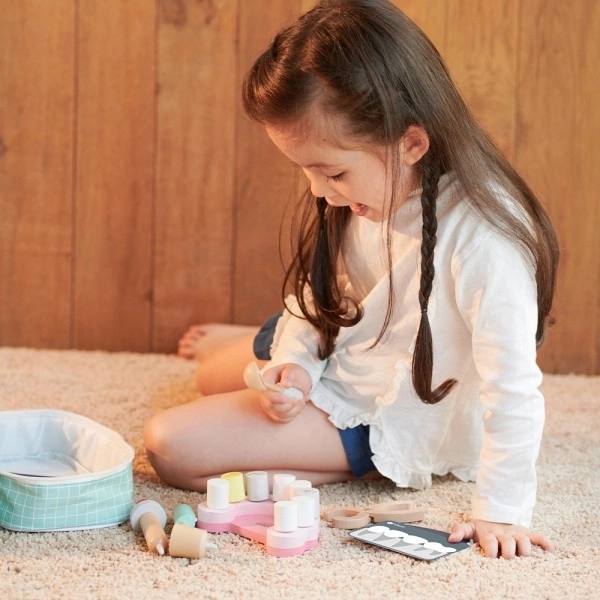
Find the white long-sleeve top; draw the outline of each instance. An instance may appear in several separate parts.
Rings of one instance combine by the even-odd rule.
[[[435,275],[428,311],[433,337],[433,388],[450,377],[459,380],[453,391],[437,405],[423,404],[412,387],[411,361],[420,319],[418,296],[420,269],[421,222],[420,190],[412,194],[395,215],[393,231],[393,282],[395,297],[393,317],[383,340],[368,351],[380,332],[387,307],[389,289],[384,226],[352,215],[343,249],[347,293],[361,301],[365,315],[355,327],[341,328],[333,354],[325,361],[317,359],[318,332],[302,317],[295,298],[288,298],[288,309],[278,323],[268,367],[293,362],[306,368],[313,380],[310,400],[329,415],[332,424],[341,429],[364,424],[370,425],[370,444],[376,469],[402,487],[423,488],[431,485],[432,475],[453,474],[461,480],[477,480],[472,505],[472,518],[530,526],[536,493],[535,467],[544,423],[544,400],[539,388],[543,377],[536,363],[537,294],[533,268],[517,247],[489,225],[463,198],[457,184],[446,176],[440,181],[437,242],[434,255]]]

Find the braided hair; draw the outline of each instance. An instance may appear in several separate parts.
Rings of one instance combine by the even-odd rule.
[[[454,379],[449,379],[432,391],[433,345],[432,336],[428,313],[428,306],[435,274],[434,261],[434,254],[437,237],[437,222],[436,207],[438,192],[438,184],[441,174],[439,168],[426,159],[423,166],[421,203],[422,215],[421,268],[419,292],[418,297],[421,315],[412,362],[412,379],[415,390],[422,401],[428,404],[435,404],[444,398],[458,382]]]

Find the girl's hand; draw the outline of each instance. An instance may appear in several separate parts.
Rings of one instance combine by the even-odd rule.
[[[486,557],[495,558],[499,557],[510,559],[516,556],[531,556],[532,545],[537,545],[547,551],[553,551],[553,546],[549,539],[542,535],[531,531],[522,526],[497,523],[480,520],[475,520],[471,522],[455,524],[448,539],[450,543],[473,539],[482,549]]]
[[[279,384],[286,388],[293,387],[299,389],[303,394],[303,398],[299,400],[286,397],[284,394],[272,391],[266,391],[261,393],[261,405],[263,409],[269,416],[273,420],[280,423],[287,423],[297,416],[302,410],[307,400],[312,385],[312,381],[310,376],[306,370],[298,365],[290,363],[269,369],[263,373],[263,378],[269,383]]]

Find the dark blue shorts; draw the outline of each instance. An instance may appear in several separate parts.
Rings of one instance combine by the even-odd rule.
[[[353,428],[341,429],[338,430],[353,474],[357,477],[361,477],[372,471],[377,471],[372,459],[372,454],[369,443],[369,425],[360,425]]]
[[[361,477],[372,471],[377,470],[372,460],[372,454],[369,443],[369,426],[363,425],[352,428],[338,430],[353,474],[357,477]],[[262,360],[269,360],[271,347],[277,322],[282,313],[277,313],[268,319],[263,325],[254,340],[253,349],[256,358]]]
[[[268,360],[271,358],[270,351],[274,336],[276,325],[279,319],[282,315],[281,311],[268,319],[262,326],[255,338],[253,344],[253,351],[257,359],[262,360]]]

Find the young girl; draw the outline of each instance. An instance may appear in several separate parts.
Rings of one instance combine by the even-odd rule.
[[[297,249],[286,279],[294,291],[278,321],[264,378],[304,392],[301,402],[272,391],[262,394],[246,389],[209,396],[154,416],[144,430],[149,459],[161,478],[175,486],[203,491],[207,479],[230,470],[286,471],[318,483],[342,481],[377,472],[403,487],[422,488],[431,485],[432,475],[453,474],[461,480],[476,480],[471,522],[454,525],[449,541],[475,539],[487,556],[529,556],[533,544],[551,550],[548,538],[528,530],[536,497],[535,465],[544,421],[540,371],[536,364],[536,344],[542,341],[553,296],[558,250],[552,226],[536,198],[476,123],[455,88],[437,51],[411,21],[386,0],[325,0],[280,33],[249,71],[242,90],[247,115],[264,126],[273,143],[304,172],[310,184],[297,225]]]

